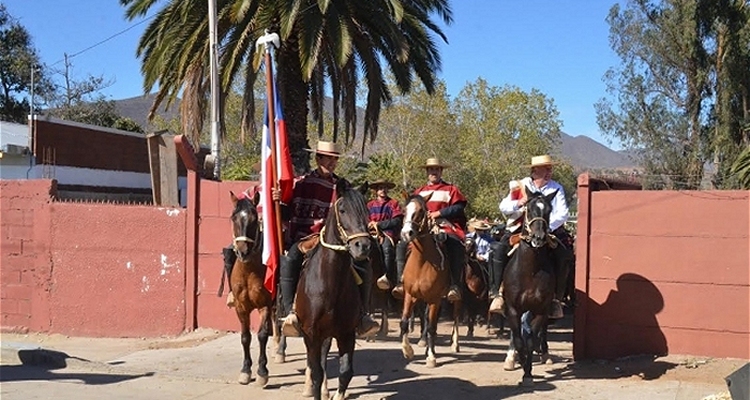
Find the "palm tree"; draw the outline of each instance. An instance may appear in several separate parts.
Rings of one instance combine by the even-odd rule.
[[[417,77],[431,94],[435,88],[437,71],[442,67],[434,35],[447,42],[446,36],[430,16],[437,15],[446,25],[453,22],[448,0],[217,0],[217,13],[222,91],[225,95],[235,82],[244,82],[245,114],[243,118],[243,129],[253,132],[253,87],[261,57],[254,41],[269,29],[280,34],[283,43],[277,53],[277,75],[295,166],[300,170],[307,170],[310,156],[302,150],[307,146],[307,119],[310,109],[321,138],[323,134],[323,102],[327,88],[333,100],[333,140],[338,141],[341,130],[347,143],[354,139],[357,120],[357,90],[362,84],[366,94],[362,151],[368,138],[375,140],[381,107],[391,100],[392,95],[386,84],[385,74],[392,74],[399,90],[407,93]],[[137,53],[142,59],[145,92],[159,84],[152,112],[163,103],[168,106],[182,92],[183,129],[195,139],[200,137],[208,82],[209,50],[207,0],[171,0],[156,16],[141,38]],[[129,19],[145,15],[158,0],[120,0]],[[343,112],[343,128],[338,124]]]
[[[741,188],[744,189],[750,189],[750,145],[742,151],[734,162],[731,168],[730,173],[731,175],[735,176],[738,181]]]

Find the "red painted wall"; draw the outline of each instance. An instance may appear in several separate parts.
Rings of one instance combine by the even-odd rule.
[[[579,228],[577,242],[576,286],[578,291],[574,354],[576,358],[612,358],[637,354],[686,354],[750,359],[750,191],[595,191],[588,193],[588,177],[579,180]]]
[[[4,331],[40,331],[85,336],[137,337],[180,333],[186,329],[185,294],[186,271],[185,264],[186,213],[182,210],[140,206],[84,203],[55,203],[49,198],[56,193],[54,181],[44,180],[0,181],[2,249],[0,296],[0,328]]]

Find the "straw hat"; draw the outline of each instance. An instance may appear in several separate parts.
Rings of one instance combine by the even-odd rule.
[[[483,221],[474,221],[471,225],[474,230],[479,230],[481,231],[490,230],[492,226]]]
[[[450,167],[450,165],[442,163],[439,158],[428,158],[426,162],[422,167],[425,168],[433,167],[448,168]]]
[[[324,141],[318,141],[316,150],[310,149],[304,149],[306,151],[327,156],[340,157],[341,155],[341,151],[339,146],[337,143]]]
[[[369,183],[369,185],[370,189],[377,190],[380,188],[391,189],[395,188],[395,184],[389,181],[383,179],[379,179]]]
[[[553,161],[550,155],[540,155],[540,156],[536,156],[532,157],[530,166],[529,167],[550,166],[555,165],[558,163],[554,161]]]

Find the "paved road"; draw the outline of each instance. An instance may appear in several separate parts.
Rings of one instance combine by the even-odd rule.
[[[105,339],[73,338],[57,335],[2,335],[2,356],[0,360],[0,394],[3,400],[28,399],[236,399],[297,399],[301,397],[304,380],[304,346],[300,338],[290,339],[287,362],[282,364],[269,363],[270,380],[266,388],[235,383],[241,363],[240,335],[203,329],[175,338],[151,339]],[[503,353],[508,342],[486,334],[483,328],[478,329],[478,337],[463,340],[460,354],[451,354],[446,325],[441,325],[437,368],[427,369],[421,349],[412,363],[404,360],[394,330],[387,339],[374,342],[359,341],[355,356],[355,376],[350,386],[349,398],[366,399],[533,399],[698,399],[727,390],[723,378],[745,362],[741,360],[710,360],[673,356],[656,360],[633,359],[614,362],[571,363],[571,334],[569,329],[552,329],[550,347],[556,361],[554,365],[534,365],[536,383],[532,389],[517,386],[523,371],[502,371]],[[338,365],[336,358],[332,356],[328,370],[331,388],[335,388]],[[257,358],[257,343],[253,342],[252,355]]]

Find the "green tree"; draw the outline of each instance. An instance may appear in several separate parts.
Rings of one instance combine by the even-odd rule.
[[[491,86],[481,77],[474,82],[467,84],[453,102],[453,109],[457,119],[459,135],[456,139],[460,153],[460,160],[455,169],[455,181],[469,200],[468,216],[499,217],[498,200],[508,193],[508,181],[528,176],[528,165],[532,156],[551,153],[553,144],[560,140],[560,125],[559,114],[552,101],[536,89],[526,93],[517,87],[507,86],[501,88]],[[573,168],[568,168],[571,177]]]
[[[618,4],[613,6],[607,19],[610,26],[610,43],[623,62],[618,69],[610,69],[605,76],[610,94],[616,96],[616,100],[602,99],[596,104],[598,125],[604,133],[618,138],[626,147],[637,151],[647,174],[664,176],[670,188],[697,189],[702,179],[706,155],[705,143],[701,140],[706,112],[704,101],[709,92],[709,57],[703,45],[704,33],[698,18],[698,2],[694,0],[666,0],[656,5],[647,0],[629,0],[623,11]]]
[[[393,97],[384,80],[386,70],[394,75],[398,86],[404,93],[409,90],[416,76],[430,92],[434,89],[436,72],[440,70],[440,60],[433,34],[445,41],[445,36],[430,16],[436,15],[447,24],[453,22],[447,0],[375,0],[363,2],[350,0],[332,1],[288,0],[226,0],[217,2],[218,37],[221,44],[220,65],[223,94],[236,80],[244,83],[243,100],[249,113],[254,110],[252,92],[262,54],[256,50],[255,41],[269,28],[280,33],[282,43],[277,55],[279,88],[284,107],[295,165],[302,170],[307,168],[310,155],[302,150],[307,146],[308,103],[314,119],[320,121],[323,116],[323,99],[329,87],[333,100],[333,141],[338,140],[338,131],[345,131],[345,141],[354,139],[357,122],[357,88],[360,82],[366,83],[363,148],[367,138],[372,140],[377,136],[381,106]],[[201,0],[172,0],[158,13],[141,38],[137,54],[141,57],[145,92],[158,85],[158,93],[154,108],[165,100],[168,104],[182,94],[183,130],[195,139],[201,132],[208,82],[209,41],[207,3]],[[142,16],[155,4],[156,0],[120,0],[129,19]],[[253,118],[245,116],[242,121],[248,125]],[[343,112],[343,128],[337,122]],[[323,135],[323,126],[318,124],[318,134]]]
[[[32,42],[32,38],[28,31],[9,14],[4,4],[0,3],[0,86],[2,90],[0,94],[0,119],[13,122],[25,123],[30,110],[30,104],[27,96],[31,90],[32,68],[34,69],[34,90],[38,93],[42,93],[50,87],[45,71],[40,65],[40,58]]]

